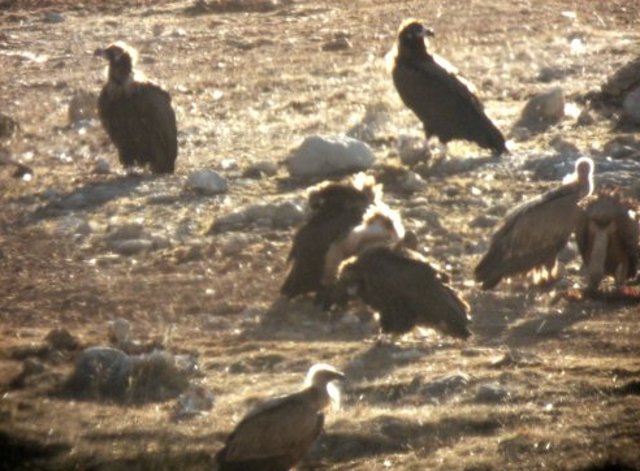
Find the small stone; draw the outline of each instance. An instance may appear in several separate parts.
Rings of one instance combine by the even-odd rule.
[[[89,235],[92,231],[91,225],[83,218],[71,215],[59,219],[56,225],[56,233],[64,235],[72,235],[85,236]]]
[[[117,240],[112,243],[112,250],[116,253],[121,255],[128,256],[138,254],[142,252],[147,252],[154,248],[154,244],[151,240],[143,239],[130,239],[126,240]]]
[[[247,247],[249,243],[249,238],[244,234],[239,233],[231,235],[222,241],[220,249],[221,253],[225,256],[229,256],[236,255],[240,253]]]
[[[351,49],[352,45],[348,38],[344,36],[341,36],[326,42],[323,44],[322,49],[324,51],[339,51]]]
[[[109,233],[106,240],[113,241],[121,240],[134,239],[141,238],[144,232],[144,225],[137,223],[129,223],[118,226],[113,226],[109,228]]]
[[[131,340],[131,325],[129,321],[123,318],[119,318],[108,322],[108,329],[109,339],[112,343],[117,344],[126,342]]]
[[[499,218],[483,214],[481,214],[473,219],[469,224],[470,227],[477,228],[490,228],[495,226],[500,220]]]
[[[278,168],[277,164],[273,162],[269,161],[260,161],[254,163],[247,168],[243,173],[243,177],[255,179],[259,179],[265,176],[272,176],[277,174]]]
[[[370,169],[375,161],[375,157],[368,145],[361,141],[346,136],[324,137],[316,135],[307,137],[297,150],[293,152],[286,162],[290,176],[300,178],[325,177],[333,175],[355,172]]]
[[[305,218],[305,212],[301,206],[290,201],[286,201],[277,205],[273,214],[272,221],[273,228],[286,228],[294,226],[302,222]]]
[[[536,95],[529,100],[523,109],[519,120],[515,126],[525,127],[531,129],[535,129],[548,126],[556,123],[565,116],[564,109],[565,105],[564,94],[562,88],[558,87]]]
[[[566,140],[560,136],[555,136],[549,143],[551,147],[555,150],[560,154],[565,155],[573,155],[580,154],[580,151],[578,147],[572,143]]]
[[[202,169],[191,174],[188,178],[187,183],[187,187],[195,192],[207,195],[215,195],[228,191],[228,186],[226,180],[221,175],[214,171],[209,169]]]
[[[411,171],[407,173],[402,182],[402,188],[407,191],[414,192],[422,190],[426,185],[425,180],[416,172]]]
[[[462,373],[457,373],[437,378],[423,387],[422,392],[427,396],[433,398],[441,398],[444,396],[453,394],[465,388],[470,383],[471,379],[469,375]]]
[[[43,21],[44,23],[51,24],[55,24],[64,22],[65,20],[64,16],[60,13],[56,12],[47,12],[44,16]]]
[[[577,124],[581,126],[587,126],[591,125],[595,123],[595,119],[588,109],[584,108],[580,113],[577,119]]]
[[[476,402],[491,404],[505,401],[511,396],[509,392],[505,389],[497,382],[492,382],[488,383],[482,384],[478,387],[476,394],[475,399]]]
[[[623,104],[623,116],[626,121],[631,123],[635,125],[640,125],[640,87],[638,87],[628,93],[624,99]]]
[[[403,217],[410,218],[425,222],[432,229],[441,227],[440,218],[439,214],[435,211],[426,206],[417,206],[406,210],[403,213]]]
[[[426,140],[425,139],[408,136],[400,136],[398,140],[398,146],[399,156],[402,163],[408,166],[413,166],[419,163],[427,162],[431,158],[431,153]]]
[[[101,158],[99,159],[98,159],[94,167],[94,172],[97,174],[109,174],[111,171],[110,163],[105,159]]]
[[[198,415],[204,414],[212,408],[214,404],[214,396],[212,392],[207,390],[202,386],[198,385],[192,385],[178,397],[177,402],[174,408],[173,416],[175,420],[180,420]]]

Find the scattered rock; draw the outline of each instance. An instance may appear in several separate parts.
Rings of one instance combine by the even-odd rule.
[[[577,124],[581,126],[587,126],[591,125],[595,123],[595,119],[588,109],[584,108],[580,113],[577,119]]]
[[[208,169],[202,169],[197,171],[196,171],[189,176],[187,180],[187,187],[195,192],[207,195],[215,195],[228,191],[228,186],[225,179],[215,171]]]
[[[625,64],[612,75],[605,82],[601,87],[602,94],[607,100],[616,104],[621,105],[627,93],[632,90],[637,89],[640,85],[640,55],[631,61]]]
[[[173,413],[174,420],[181,420],[198,415],[204,414],[212,408],[214,404],[214,397],[213,393],[198,385],[199,386],[192,385],[178,397]]]
[[[116,344],[126,342],[131,340],[131,325],[129,321],[123,318],[119,318],[108,322],[108,330],[109,338],[110,342]]]
[[[70,236],[70,235],[83,237],[91,234],[92,230],[91,226],[87,220],[81,217],[70,215],[59,219],[56,224],[56,234]]]
[[[500,220],[499,218],[492,216],[484,214],[480,214],[472,220],[469,224],[470,227],[477,228],[490,228],[496,226]]]
[[[328,52],[348,50],[352,48],[352,45],[350,41],[345,35],[340,35],[335,38],[328,41],[323,44],[321,49],[324,51],[330,51]]]
[[[474,399],[476,402],[488,404],[492,404],[502,402],[510,398],[510,393],[505,389],[497,382],[489,382],[491,383],[480,384],[478,388]]]
[[[411,218],[420,221],[425,222],[430,229],[441,228],[440,217],[437,211],[431,209],[427,206],[422,205],[410,208],[403,212],[403,217],[407,218]]]
[[[492,368],[500,368],[520,366],[537,366],[542,364],[542,360],[535,354],[527,352],[522,352],[514,350],[510,350],[500,357],[495,359],[491,363]]]
[[[404,190],[410,192],[416,192],[424,189],[426,185],[425,181],[417,172],[409,171],[405,176],[401,184]]]
[[[128,239],[124,240],[117,240],[113,241],[111,245],[111,249],[116,253],[121,255],[128,256],[139,254],[139,253],[151,251],[154,247],[153,241],[146,239]]]
[[[335,175],[355,172],[369,169],[375,161],[375,157],[368,145],[361,141],[346,136],[324,137],[315,135],[306,138],[299,148],[295,150],[286,162],[290,176],[298,178],[320,178]]]
[[[105,159],[102,158],[98,159],[94,167],[94,172],[98,174],[108,174],[111,172],[111,168],[110,163]]]
[[[243,173],[243,178],[248,178],[259,179],[265,176],[273,176],[277,174],[278,168],[277,164],[273,162],[269,161],[258,161],[249,166]]]
[[[390,108],[386,102],[374,102],[366,106],[365,113],[361,120],[347,131],[347,136],[369,143],[384,139],[391,122]]]
[[[68,122],[71,126],[82,120],[89,120],[97,118],[97,97],[95,93],[85,90],[78,90],[73,94],[68,107]]]
[[[523,109],[520,117],[515,127],[524,127],[530,130],[543,130],[561,120],[564,116],[564,109],[565,105],[564,94],[562,88],[558,87],[536,95],[529,100]]]
[[[67,329],[63,328],[57,328],[50,331],[45,338],[48,344],[53,348],[57,350],[69,350],[71,351],[76,349],[81,345],[77,338],[72,335]]]
[[[576,155],[581,153],[578,147],[572,143],[566,140],[559,135],[552,138],[549,144],[558,153],[566,155]]]
[[[610,140],[604,145],[603,150],[604,156],[613,158],[614,159],[622,159],[632,157],[640,153],[640,141],[636,140],[635,136],[631,134],[619,135]]]
[[[282,229],[294,226],[302,222],[305,217],[305,213],[301,205],[294,201],[285,201],[278,203],[268,203],[247,205],[217,219],[212,225],[209,231],[210,234],[238,230],[246,230],[251,226],[255,226]]]
[[[398,139],[398,150],[400,159],[403,164],[411,167],[419,163],[427,162],[430,158],[431,154],[428,143],[425,139],[411,136],[401,135]]]
[[[65,17],[60,13],[56,12],[48,12],[44,14],[43,22],[49,24],[54,24],[61,23],[65,21]]]
[[[244,251],[246,247],[250,244],[251,240],[247,235],[240,233],[232,234],[222,240],[220,246],[220,252],[225,256],[231,256],[236,255]]]
[[[640,125],[640,86],[639,86],[628,93],[624,99],[623,104],[623,117],[625,122],[629,122],[635,125]]]
[[[272,225],[275,228],[285,229],[297,225],[303,221],[305,217],[305,212],[301,206],[291,201],[285,201],[276,205],[273,212]]]
[[[457,374],[448,375],[438,378],[424,386],[422,392],[428,397],[436,399],[441,399],[445,396],[449,396],[458,392],[464,389],[469,385],[471,378],[469,375],[462,373],[455,373]]]

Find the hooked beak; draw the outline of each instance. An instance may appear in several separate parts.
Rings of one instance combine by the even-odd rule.
[[[427,27],[423,27],[422,30],[421,35],[423,38],[428,37],[434,37],[435,35],[435,33],[433,29]]]
[[[96,57],[100,57],[105,58],[107,57],[106,53],[106,49],[102,48],[97,48],[94,52],[94,56]]]

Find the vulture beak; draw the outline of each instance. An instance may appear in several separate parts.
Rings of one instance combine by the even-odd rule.
[[[427,27],[423,27],[421,33],[422,33],[421,35],[423,38],[428,37],[434,37],[435,35],[433,29]]]

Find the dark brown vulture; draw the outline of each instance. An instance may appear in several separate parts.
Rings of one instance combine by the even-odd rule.
[[[475,269],[475,279],[482,284],[482,289],[492,289],[504,278],[534,270],[546,270],[548,275],[554,276],[557,255],[565,246],[574,230],[580,213],[578,203],[592,192],[593,161],[588,158],[580,158],[575,164],[575,173],[569,177],[563,185],[525,202],[507,214],[497,231],[492,237],[489,248]]]
[[[344,375],[329,365],[319,364],[310,369],[305,383],[306,387],[300,391],[289,395],[273,399],[259,406],[245,416],[228,438],[224,447],[216,455],[216,470],[221,471],[287,471],[300,461],[323,430],[324,420],[324,411],[330,404],[332,398],[328,389],[330,382],[344,379]]]
[[[397,51],[392,70],[393,82],[404,104],[413,111],[422,122],[426,137],[437,136],[442,144],[446,145],[449,141],[459,139],[472,141],[484,148],[490,149],[498,156],[506,151],[505,140],[502,134],[485,113],[482,105],[479,100],[462,80],[437,62],[426,50],[425,36],[433,36],[433,32],[415,20],[407,20],[400,26],[397,42]]]
[[[629,201],[623,200],[621,196],[613,191],[603,191],[598,194],[588,198],[584,205],[584,210],[580,212],[575,232],[577,242],[587,274],[589,288],[596,290],[604,277],[610,275],[614,277],[617,285],[623,285],[627,280],[635,278],[638,266],[639,248],[639,228],[635,213],[638,207]]]
[[[355,226],[360,224],[368,207],[380,198],[381,189],[372,178],[360,174],[350,183],[322,183],[309,194],[310,218],[295,234],[292,247],[288,258],[291,267],[280,293],[289,298],[308,293],[319,293],[323,286],[327,254],[334,243],[345,238]]]
[[[343,302],[346,297],[356,296],[379,313],[382,333],[405,334],[417,326],[429,327],[457,338],[467,339],[471,334],[468,328],[470,321],[468,314],[469,307],[463,299],[444,281],[445,277],[432,268],[420,254],[400,244],[394,245],[380,245],[367,248],[341,265],[336,288],[336,301]]]
[[[108,81],[102,90],[98,100],[98,108],[100,119],[107,133],[117,149],[121,164],[126,167],[137,165],[142,167],[149,165],[152,171],[158,174],[174,172],[177,155],[177,132],[175,112],[172,107],[170,95],[158,86],[148,81],[139,81],[134,78],[133,66],[135,54],[126,44],[117,42],[104,49],[98,49],[95,54],[109,61]]]

